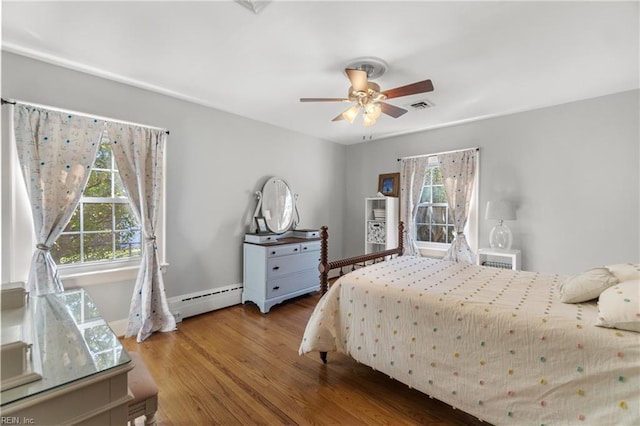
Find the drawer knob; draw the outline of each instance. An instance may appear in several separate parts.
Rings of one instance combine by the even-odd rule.
[[[297,249],[299,248],[296,248],[295,247],[294,252],[299,250]]]
[[[273,290],[277,290],[281,287],[278,286],[275,286],[274,285]]]
[[[276,266],[271,269],[276,270],[280,269],[280,267],[278,266]]]
[[[274,255],[276,254],[276,251],[272,251],[271,254]]]

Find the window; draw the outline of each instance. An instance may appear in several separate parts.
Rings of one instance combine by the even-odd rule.
[[[96,156],[87,185],[84,190],[83,195],[69,223],[51,249],[51,254],[55,262],[59,265],[83,264],[133,259],[141,255],[141,235],[140,226],[130,207],[127,194],[122,182],[112,153],[110,141],[104,136]]]
[[[430,157],[428,166],[426,172],[421,197],[418,206],[415,220],[416,230],[416,241],[420,242],[449,244],[453,241],[455,234],[453,218],[451,217],[447,201],[440,168],[437,161],[437,157]]]

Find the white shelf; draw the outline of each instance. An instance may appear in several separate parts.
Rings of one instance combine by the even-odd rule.
[[[398,244],[399,202],[398,198],[392,197],[373,197],[365,199],[365,254],[396,248]],[[374,210],[378,211],[382,215],[375,216]]]
[[[485,248],[478,249],[478,254],[476,258],[476,265],[491,266],[516,270],[521,270],[521,250],[508,250]]]

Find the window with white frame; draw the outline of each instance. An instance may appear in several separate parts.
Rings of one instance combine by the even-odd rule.
[[[450,213],[439,164],[436,157],[430,157],[425,175],[421,196],[417,209],[415,220],[416,238],[416,242],[421,242],[441,244],[449,244],[453,241],[455,234],[453,219]]]
[[[82,265],[101,262],[122,261],[140,257],[141,251],[141,233],[140,226],[130,207],[128,197],[117,168],[108,137],[104,136],[96,155],[88,181],[79,203],[71,219],[51,249],[51,254],[57,265]]]
[[[455,236],[454,222],[447,201],[437,153],[428,157],[428,166],[425,173],[422,191],[419,201],[415,218],[415,244],[421,250],[426,250],[432,255],[446,251],[453,240]],[[474,189],[470,200],[468,221],[464,232],[473,251],[477,250],[478,244],[477,234],[478,230],[478,205],[479,175],[477,168],[474,184]],[[436,250],[434,252],[428,250]]]

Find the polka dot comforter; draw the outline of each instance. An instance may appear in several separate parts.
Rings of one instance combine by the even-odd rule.
[[[415,257],[404,256],[354,271],[340,278],[321,299],[308,322],[300,348],[300,354],[316,351],[339,351],[408,385],[492,424],[526,425],[640,425],[640,333],[593,326],[599,313],[596,302],[565,304],[559,301],[557,286],[565,276],[493,268]]]

